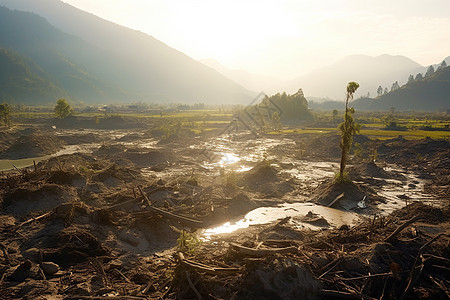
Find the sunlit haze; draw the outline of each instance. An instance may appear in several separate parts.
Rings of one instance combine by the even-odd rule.
[[[241,68],[252,72],[277,76],[283,79],[291,79],[315,68],[327,65],[350,54],[363,54],[377,56],[385,53],[395,55],[405,55],[423,65],[427,65],[438,62],[450,54],[450,0],[438,0],[358,1],[354,0],[288,1],[245,1],[229,0],[225,1],[125,0],[63,0],[67,3],[119,24],[145,32],[196,59],[213,58],[230,68]]]

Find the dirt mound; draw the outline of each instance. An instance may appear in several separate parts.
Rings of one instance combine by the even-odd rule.
[[[127,147],[121,144],[115,144],[109,145],[103,145],[101,146],[95,151],[94,152],[95,155],[100,156],[111,155],[115,155],[126,151]]]
[[[330,135],[322,135],[313,139],[305,145],[306,147],[306,151],[307,155],[317,157],[335,158],[339,158],[341,154],[341,150],[339,147],[340,140],[340,136],[336,134]]]
[[[17,138],[4,152],[0,154],[0,159],[18,159],[35,157],[47,155],[52,154],[63,148],[63,143],[57,138],[53,136],[32,134],[30,135],[24,135]]]
[[[370,177],[369,178],[373,177],[382,178],[390,178],[390,176],[383,168],[378,166],[374,163],[372,162],[368,162],[370,163],[361,163],[348,168],[348,172],[350,177],[353,178]]]
[[[58,135],[58,138],[68,145],[74,145],[92,143],[99,143],[103,141],[105,137],[100,137],[99,135],[92,133],[74,133],[76,134]]]
[[[364,199],[365,203],[370,203],[376,200],[380,200],[380,197],[376,193],[376,192],[366,186],[360,185],[350,182],[335,183],[331,180],[321,183],[311,195],[311,199],[315,202],[322,205],[349,210],[358,208],[358,203]]]
[[[30,213],[41,213],[54,208],[63,203],[77,198],[77,193],[73,188],[54,184],[45,184],[40,186],[26,186],[18,188],[6,193],[3,197],[2,209],[5,213],[15,215],[26,215]]]
[[[52,172],[50,176],[47,180],[49,183],[53,183],[62,185],[66,185],[73,186],[79,189],[83,187],[86,183],[86,178],[79,173],[75,171],[56,170],[58,171],[56,171]]]
[[[248,189],[254,192],[258,192],[265,195],[282,196],[287,193],[293,190],[292,186],[283,178],[279,175],[276,169],[271,165],[269,161],[262,161],[250,170],[239,175],[237,181],[237,185]]]
[[[46,161],[38,163],[38,169],[54,170],[52,169],[62,170],[67,168],[74,169],[89,169],[98,170],[100,167],[95,167],[99,164],[96,158],[89,154],[79,153],[72,154],[66,154],[56,157],[52,157]]]
[[[239,194],[232,198],[229,204],[228,209],[228,214],[232,217],[245,214],[246,213],[258,207],[258,204],[252,200],[246,195],[242,193],[239,193]]]
[[[154,150],[140,149],[130,149],[125,152],[117,156],[118,157],[123,158],[132,162],[138,166],[143,167],[155,165],[165,163],[174,159],[173,154],[169,151]]]

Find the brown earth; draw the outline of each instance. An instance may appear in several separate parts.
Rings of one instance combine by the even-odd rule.
[[[408,141],[399,139],[377,142],[379,157],[376,163],[355,163],[348,173],[355,183],[334,184],[331,177],[305,193],[304,197],[326,206],[343,194],[332,206],[340,210],[361,201],[365,195],[372,212],[376,212],[377,204],[386,200],[377,194],[377,188],[383,184],[383,179],[403,180],[402,174],[380,168],[385,163],[394,163],[415,171],[426,180],[425,190],[441,200],[433,206],[415,202],[388,215],[373,215],[358,224],[332,228],[323,216],[311,213],[298,217],[302,221],[319,226],[323,230],[315,231],[299,229],[289,217],[274,224],[258,225],[215,237],[202,243],[195,237],[201,230],[242,216],[257,207],[275,205],[298,198],[299,181],[282,172],[284,158],[299,157],[297,146],[306,150],[300,156],[313,161],[324,158],[337,159],[323,137],[316,140],[299,136],[284,136],[295,141],[288,146],[277,146],[268,152],[277,156],[278,167],[274,167],[269,159],[254,163],[250,170],[242,173],[216,173],[203,165],[203,161],[209,154],[196,147],[207,139],[171,138],[152,148],[120,145],[120,140],[107,140],[92,153],[78,153],[51,158],[33,168],[3,172],[0,178],[0,299],[99,299],[109,297],[115,299],[338,299],[342,298],[389,299],[448,299],[448,278],[444,275],[449,267],[449,240],[448,141]],[[33,143],[37,137],[44,144],[51,139],[73,144],[83,143],[83,132],[71,133],[59,138],[30,130],[19,134],[26,142]],[[131,132],[120,139],[127,142],[136,142],[149,136]],[[86,143],[98,143],[99,135],[87,132]],[[251,139],[251,134],[235,137],[240,142]],[[1,144],[6,146],[11,135],[3,134]],[[403,224],[407,224],[404,229],[392,235]]]

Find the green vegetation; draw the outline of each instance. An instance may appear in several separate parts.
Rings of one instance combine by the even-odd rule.
[[[302,120],[312,120],[313,118],[312,114],[308,109],[308,103],[301,88],[297,92],[291,95],[286,94],[285,92],[281,94],[279,93],[274,95],[270,97],[266,96],[259,105],[259,108],[267,110],[269,112],[269,118],[274,114],[271,112],[276,112],[279,116],[281,121]]]
[[[59,99],[54,109],[54,111],[57,117],[62,119],[66,118],[74,113],[73,108],[69,105],[65,99]]]
[[[10,106],[6,103],[2,103],[4,104],[0,104],[0,119],[4,124],[6,127],[10,127],[11,125],[11,111]]]
[[[346,108],[344,118],[344,122],[339,125],[339,129],[341,133],[341,138],[340,147],[342,150],[340,165],[340,169],[339,174],[340,180],[344,180],[344,171],[348,154],[351,148],[353,140],[353,135],[360,130],[359,125],[354,121],[353,117],[354,109],[352,108],[348,109],[348,102],[353,99],[353,95],[359,87],[359,84],[355,82],[349,82],[347,86],[346,97]]]
[[[184,230],[180,231],[180,236],[177,240],[177,245],[178,251],[186,253],[191,254],[195,253],[201,246],[202,242],[195,233],[188,232]]]

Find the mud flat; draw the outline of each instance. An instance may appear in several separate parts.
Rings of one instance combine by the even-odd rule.
[[[449,268],[449,216],[448,169],[449,141],[423,140],[419,141],[391,140],[377,142],[379,158],[375,163],[353,161],[348,173],[353,183],[341,185],[333,184],[333,175],[337,170],[338,157],[322,138],[288,135],[268,138],[243,132],[219,137],[175,138],[164,140],[149,136],[144,129],[87,131],[68,129],[48,137],[58,145],[34,167],[3,171],[0,178],[0,298],[5,299],[196,299],[361,299],[447,299],[449,283],[445,273]],[[41,135],[25,131],[21,137],[31,134],[30,141]],[[56,152],[66,147],[75,147],[73,152]],[[13,143],[3,140],[2,144],[7,150]],[[407,155],[414,148],[422,155]]]

